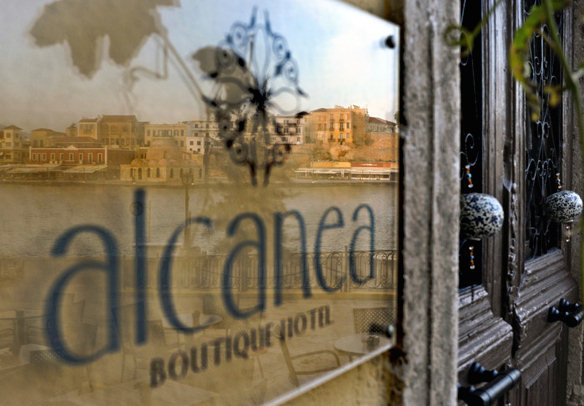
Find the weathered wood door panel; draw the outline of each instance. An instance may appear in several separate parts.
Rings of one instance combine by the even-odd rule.
[[[477,191],[494,195],[504,205],[506,220],[502,232],[480,243],[479,258],[470,265],[481,264],[480,276],[460,279],[473,281],[470,285],[461,287],[459,298],[459,383],[466,386],[469,363],[478,360],[485,368],[503,371],[512,367],[521,370],[521,382],[502,400],[513,405],[564,405],[566,400],[567,326],[561,323],[548,321],[549,307],[558,305],[560,299],[576,300],[577,293],[576,284],[570,275],[570,243],[563,240],[561,226],[550,222],[543,211],[543,201],[551,194],[570,187],[570,156],[571,142],[566,134],[572,134],[570,102],[566,97],[558,107],[551,107],[544,96],[541,102],[542,115],[539,121],[532,122],[523,91],[512,79],[508,70],[508,49],[514,33],[527,17],[536,0],[514,0],[500,5],[483,28],[480,39],[473,49],[474,58],[473,85],[481,88],[480,97],[470,91],[463,71],[461,88],[462,104],[480,102],[480,141],[472,140],[481,147],[481,168],[470,165],[473,178],[481,177],[481,190],[470,190],[461,171],[461,194]],[[562,80],[557,61],[541,37],[534,37],[530,52],[533,81],[537,83],[542,94],[544,87]],[[570,44],[572,13],[568,10],[557,16],[566,44]],[[467,135],[463,127],[461,167],[468,155]],[[493,0],[482,0],[482,16],[495,5]],[[477,3],[469,4],[463,0],[461,4],[462,13],[469,13],[469,7],[479,7]],[[460,273],[470,272],[472,268],[463,258]],[[467,249],[461,244],[461,259]]]

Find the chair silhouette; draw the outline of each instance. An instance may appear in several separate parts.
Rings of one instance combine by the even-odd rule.
[[[132,325],[135,309],[135,304],[122,305],[120,309],[121,320],[118,320],[117,332],[121,338],[121,379],[122,383],[126,378],[126,370],[131,371],[130,379],[136,379],[138,376],[138,371],[146,371],[148,367],[148,362],[153,348],[166,350],[167,343],[165,337],[165,332],[162,320],[150,320],[146,321],[146,327],[148,339],[145,345],[140,346],[135,344],[135,334],[132,328],[127,327]]]
[[[205,329],[205,334],[212,336],[216,338],[223,336],[224,337],[228,335],[231,326],[229,325],[231,324],[228,320],[228,316],[226,312],[222,306],[219,302],[216,296],[211,294],[206,294],[203,298],[203,315],[216,315],[221,317],[222,321],[213,325],[209,326]]]
[[[377,307],[375,308],[354,308],[353,311],[354,327],[355,333],[382,333],[390,325],[394,322],[393,312],[391,308],[387,307]]]
[[[46,345],[46,340],[45,333],[47,326],[44,324],[46,323],[45,316],[37,316],[26,318],[24,324],[24,344],[33,344]],[[82,300],[77,302],[71,302],[63,305],[62,313],[60,321],[62,327],[66,329],[71,329],[78,331],[81,326],[85,307],[85,301]],[[76,333],[72,338],[76,342],[82,338]]]
[[[340,360],[338,356],[334,351],[325,349],[303,353],[295,355],[291,355],[287,345],[285,337],[282,337],[281,332],[276,328],[275,335],[280,345],[285,361],[289,374],[290,381],[296,386],[300,386],[299,376],[317,375],[318,374],[334,370],[341,366]],[[303,359],[313,360],[320,355],[325,355],[329,356],[333,363],[328,366],[312,369],[307,369],[301,368],[295,365],[295,361],[299,361]]]

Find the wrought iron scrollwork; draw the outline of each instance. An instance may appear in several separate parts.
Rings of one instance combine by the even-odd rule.
[[[482,64],[483,58],[481,46],[482,35],[479,34],[471,51],[463,57],[460,63],[461,83],[461,149],[460,156],[461,160],[460,181],[461,193],[482,192],[483,152],[483,117]],[[461,288],[482,283],[482,244],[477,241],[471,241],[461,237],[459,253],[459,287]],[[466,0],[461,0],[461,25],[467,28],[473,29],[481,20],[481,3],[473,3]]]
[[[214,54],[212,68],[208,69],[207,78],[214,82],[215,88],[212,95],[204,95],[203,100],[210,109],[215,112],[219,125],[219,136],[234,163],[249,166],[252,185],[257,185],[257,173],[262,170],[264,174],[264,185],[268,185],[271,167],[284,164],[286,155],[291,152],[291,145],[284,141],[282,126],[277,123],[273,114],[293,115],[299,111],[301,98],[307,96],[298,84],[299,78],[298,67],[285,38],[272,30],[268,13],[264,13],[263,23],[258,17],[258,11],[254,9],[250,22],[246,24],[239,22],[234,23],[223,41],[210,51]],[[201,63],[201,54],[198,50],[192,57]]]
[[[535,34],[530,47],[530,61],[531,81],[536,84],[540,102],[540,111],[539,118],[535,121],[531,121],[531,112],[527,111],[526,119],[527,125],[525,178],[526,182],[526,239],[528,246],[527,259],[543,255],[552,249],[559,246],[561,228],[549,221],[544,212],[544,205],[546,197],[556,192],[561,185],[560,181],[561,177],[562,110],[561,104],[553,106],[549,94],[546,90],[551,86],[558,86],[562,84],[561,69],[558,59],[545,40],[547,33],[547,25],[542,25],[540,33]],[[523,5],[526,19],[532,6],[538,4],[540,0],[524,0]],[[559,29],[562,30],[562,17],[556,16]]]

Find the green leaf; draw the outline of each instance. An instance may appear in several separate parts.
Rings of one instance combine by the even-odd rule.
[[[449,25],[444,34],[445,41],[448,46],[457,47],[461,47],[461,56],[463,57],[469,55],[472,50],[473,44],[476,37],[470,31],[465,28],[461,26],[453,25]]]
[[[545,5],[537,5],[532,7],[527,18],[523,24],[516,32],[511,45],[509,55],[509,59],[511,71],[514,77],[524,88],[529,106],[532,110],[532,118],[539,118],[540,104],[536,86],[531,80],[531,69],[526,69],[529,65],[529,48],[535,34],[540,31],[542,25],[546,23],[549,17],[553,18],[553,16],[548,16]],[[561,10],[569,5],[567,0],[555,0],[550,3],[554,12]]]

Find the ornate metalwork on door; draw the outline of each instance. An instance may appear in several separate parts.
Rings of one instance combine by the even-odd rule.
[[[483,155],[482,116],[483,97],[482,86],[482,62],[481,35],[478,35],[472,50],[469,54],[461,59],[460,67],[461,79],[461,108],[462,112],[461,123],[461,170],[460,168],[461,193],[482,192]],[[459,255],[459,287],[462,288],[482,283],[482,245],[480,241],[474,241],[461,237]],[[461,26],[472,29],[481,21],[481,9],[480,5],[467,4],[467,0],[461,0]]]
[[[544,204],[547,196],[561,189],[561,174],[562,112],[561,103],[552,103],[549,94],[546,90],[551,86],[558,86],[562,84],[561,71],[558,59],[545,41],[543,35],[536,35],[531,44],[530,51],[530,66],[532,82],[537,85],[540,107],[540,114],[536,120],[532,120],[532,113],[529,108],[526,114],[526,165],[525,169],[526,217],[526,259],[537,257],[545,254],[552,249],[559,247],[561,231],[559,226],[549,221],[544,212]],[[526,19],[533,5],[538,4],[539,0],[524,0],[523,8]],[[562,18],[557,16],[558,28],[562,31]],[[542,30],[543,34],[547,34],[547,26],[543,25]]]

